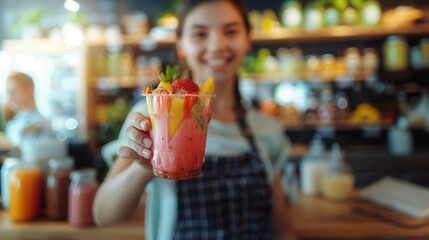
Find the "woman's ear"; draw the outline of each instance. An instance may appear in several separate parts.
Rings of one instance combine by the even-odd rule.
[[[182,49],[181,42],[179,38],[176,42],[176,46],[177,56],[179,59],[184,59],[185,55],[184,51]]]

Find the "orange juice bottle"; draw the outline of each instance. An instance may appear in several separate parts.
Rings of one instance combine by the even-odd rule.
[[[26,162],[22,162],[17,164],[10,176],[9,181],[10,206],[9,208],[10,218],[14,221],[23,221],[30,220],[34,219],[38,217],[41,211],[41,201],[42,179],[42,175],[41,171],[36,164]]]

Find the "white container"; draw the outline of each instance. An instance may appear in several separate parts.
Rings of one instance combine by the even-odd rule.
[[[318,135],[313,140],[311,144],[309,154],[307,154],[301,163],[300,170],[300,176],[301,190],[302,194],[310,196],[316,195],[320,193],[320,182],[324,172],[325,172],[328,167],[329,162],[326,160],[326,156],[322,141]]]

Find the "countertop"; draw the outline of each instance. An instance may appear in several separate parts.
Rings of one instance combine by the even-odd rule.
[[[0,211],[0,239],[3,240],[140,240],[144,239],[144,204],[143,201],[130,219],[122,223],[111,226],[103,227],[92,226],[88,227],[75,227],[67,223],[67,221],[54,221],[43,218],[36,220],[25,222],[14,222],[11,220],[7,211]]]

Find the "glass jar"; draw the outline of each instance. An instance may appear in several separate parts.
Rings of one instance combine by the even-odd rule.
[[[368,26],[376,26],[380,24],[382,14],[381,7],[378,1],[370,0],[371,1],[366,1],[363,5],[362,10],[362,14],[361,16],[363,25]]]
[[[332,147],[330,163],[328,169],[323,176],[321,180],[321,191],[322,195],[325,199],[337,201],[349,199],[352,195],[354,187],[354,183],[355,179],[350,167],[343,159],[343,155],[338,144],[334,144]]]
[[[289,1],[285,1],[282,6],[281,9],[280,16],[282,24],[287,28],[294,29],[296,29],[301,28],[303,21],[304,16],[303,18],[302,6],[300,2],[295,0],[291,0]]]
[[[10,205],[9,209],[10,217],[13,221],[25,221],[34,219],[39,216],[41,211],[42,173],[37,164],[28,162],[19,162],[14,166],[9,179],[9,191]]]
[[[423,61],[423,65],[422,67],[427,69],[428,67],[429,69],[429,38],[424,38],[420,40],[420,46],[422,54]]]
[[[46,217],[54,219],[66,219],[68,210],[68,199],[69,177],[71,171],[73,166],[73,160],[70,158],[61,158],[57,159],[52,159],[48,161],[48,171],[46,179],[46,193],[45,197],[46,203]]]
[[[94,224],[92,210],[93,201],[98,187],[98,185],[95,178],[96,174],[95,169],[90,168],[88,169],[76,170],[71,172],[70,176],[71,182],[69,188],[68,218],[68,222],[73,225],[78,226],[86,226]]]
[[[10,200],[9,191],[9,184],[10,174],[13,169],[20,160],[16,158],[6,158],[4,162],[3,163],[1,171],[1,196],[2,204],[4,209],[8,209],[9,207]]]
[[[403,37],[397,36],[389,36],[383,46],[383,56],[384,60],[383,62],[384,68],[388,71],[401,71],[405,70],[408,66],[408,47],[407,43]]]
[[[313,2],[306,5],[304,13],[304,28],[307,30],[318,30],[322,28],[324,23],[323,16],[324,10],[323,6],[317,3]]]

